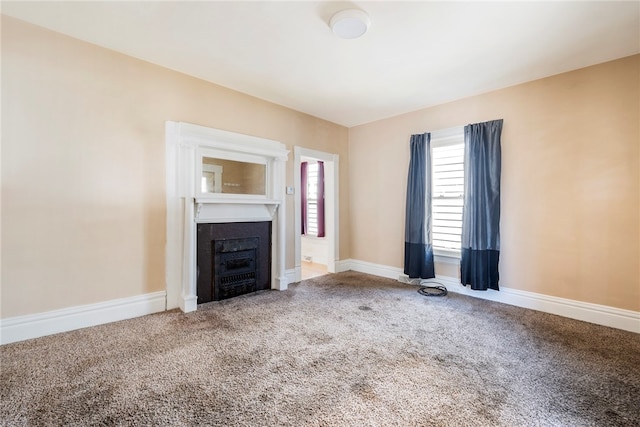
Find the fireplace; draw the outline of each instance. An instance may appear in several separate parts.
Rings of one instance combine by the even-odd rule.
[[[185,312],[197,311],[198,303],[216,298],[227,292],[231,295],[253,289],[254,285],[251,271],[253,264],[245,259],[246,253],[231,256],[231,251],[223,250],[228,273],[218,283],[218,293],[213,273],[216,241],[259,237],[255,265],[255,290],[268,289],[286,290],[289,282],[285,268],[286,240],[286,204],[284,191],[286,184],[285,164],[288,157],[286,146],[280,142],[186,123],[166,122],[166,137],[167,234],[166,257],[167,308],[179,307]],[[248,223],[266,223],[268,233],[262,234],[248,231]],[[225,227],[234,229],[234,233],[218,235]],[[203,261],[201,253],[209,253]],[[201,238],[200,232],[206,233],[206,238]],[[262,178],[256,181],[257,174]]]
[[[217,301],[257,291],[271,288],[271,222],[267,221],[259,222],[211,223],[197,224],[197,304],[213,301]]]
[[[259,256],[258,248],[260,239],[256,237],[251,238],[214,240],[213,244],[213,300],[216,301],[257,291]]]

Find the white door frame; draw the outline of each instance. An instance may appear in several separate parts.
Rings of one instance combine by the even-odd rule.
[[[294,239],[296,281],[301,281],[301,193],[300,189],[301,177],[300,173],[301,157],[313,158],[324,162],[325,170],[325,237],[328,249],[327,260],[327,270],[331,273],[336,272],[336,262],[339,258],[339,207],[338,203],[339,197],[338,186],[339,155],[310,149],[294,145],[294,181],[296,189],[295,193],[294,224],[295,228]]]

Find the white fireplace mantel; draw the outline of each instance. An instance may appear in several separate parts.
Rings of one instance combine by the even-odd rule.
[[[271,221],[280,205],[282,201],[267,199],[244,199],[222,200],[213,200],[209,198],[195,198],[196,207],[195,218],[195,223],[228,222],[261,221]]]
[[[285,273],[285,211],[284,207],[285,165],[289,153],[284,144],[276,141],[178,122],[166,122],[167,243],[166,256],[167,309],[180,307],[186,313],[197,309],[196,262],[196,223],[214,223],[272,221],[271,289],[286,290],[288,285]],[[202,194],[199,187],[202,155],[220,152],[226,159],[243,161],[247,156],[257,158],[267,166],[266,195]]]

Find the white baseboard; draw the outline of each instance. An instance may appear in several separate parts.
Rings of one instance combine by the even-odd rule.
[[[193,295],[185,296],[184,295],[180,297],[179,309],[180,308],[182,312],[187,313],[192,312],[197,310],[197,295]]]
[[[74,307],[37,314],[0,319],[0,345],[122,320],[163,311],[166,309],[166,291],[158,292],[93,304]],[[440,276],[433,280],[444,284],[452,292],[558,315],[614,328],[640,333],[640,312],[633,311],[545,295],[501,286],[501,291],[474,291],[462,286],[456,278]],[[336,261],[336,273],[351,270],[402,281],[405,277],[402,269],[363,261],[349,259]],[[293,284],[296,280],[296,269],[290,269],[285,272],[286,281]]]
[[[350,270],[366,273],[378,276],[397,280],[404,272],[403,269],[377,264],[372,263],[364,261],[356,260],[350,259],[352,260],[348,260]]]
[[[79,306],[30,315],[20,316],[4,319],[0,319],[0,345],[88,327],[141,316],[166,310],[166,291],[160,291],[152,293],[93,304]]]
[[[448,291],[525,308],[531,309],[548,313],[632,332],[640,333],[640,312],[562,298],[500,286],[500,291],[491,290],[483,291],[473,291],[468,287],[462,286],[457,278],[437,275],[436,279],[429,280],[439,282],[446,286]],[[346,260],[341,262],[341,267],[386,278],[396,279],[405,283],[407,278],[402,269],[358,260]]]
[[[291,284],[297,282],[297,277],[300,277],[300,267],[294,267],[296,268],[292,269],[285,270],[285,276],[287,283],[287,284]]]
[[[351,261],[352,260],[349,259],[345,260],[336,260],[335,263],[335,272],[337,273],[352,270],[351,265]]]

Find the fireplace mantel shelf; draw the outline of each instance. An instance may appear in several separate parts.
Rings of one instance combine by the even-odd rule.
[[[257,220],[264,221],[271,221],[274,217],[275,213],[282,205],[283,201],[274,199],[243,197],[195,197],[195,207],[194,218],[197,223],[251,221]]]

